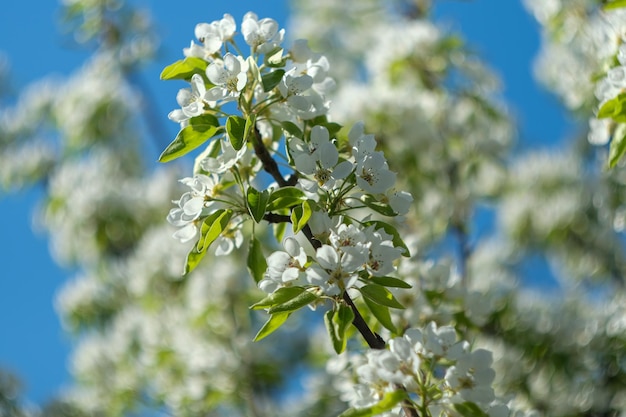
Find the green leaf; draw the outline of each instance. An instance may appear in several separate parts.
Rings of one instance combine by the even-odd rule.
[[[389,307],[384,306],[377,303],[371,300],[364,296],[363,299],[368,308],[380,324],[392,332],[392,333],[397,334],[397,329],[393,322],[390,314]]]
[[[292,136],[299,138],[303,138],[303,133],[301,129],[295,124],[293,122],[286,121],[282,122],[281,123],[282,128]]]
[[[262,245],[257,238],[253,236],[250,241],[247,259],[247,266],[250,272],[256,283],[257,283],[263,279],[264,274],[267,269],[267,263],[262,249]]]
[[[613,0],[615,1],[605,3],[602,7],[605,10],[615,9],[619,8],[626,7],[626,0]]]
[[[309,291],[304,291],[292,299],[291,299],[279,305],[270,308],[268,313],[272,314],[286,312],[292,312],[297,310],[319,299],[319,297],[313,293]]]
[[[291,217],[291,221],[294,235],[296,234],[304,228],[310,218],[312,213],[312,209],[310,203],[306,199],[301,206],[297,206],[292,209]]]
[[[369,194],[364,194],[360,199],[366,206],[380,214],[390,217],[395,216],[398,214],[388,205],[380,202],[373,196]]]
[[[390,410],[394,408],[399,403],[409,398],[407,392],[403,390],[396,391],[385,393],[380,401],[372,406],[364,408],[351,408],[343,413],[338,417],[371,417]]]
[[[233,210],[224,209],[220,209],[205,218],[201,227],[201,236],[197,243],[196,248],[198,252],[206,251],[211,244],[217,239],[226,228],[233,214]]]
[[[333,122],[328,122],[323,125],[327,128],[327,129],[329,133],[329,137],[331,138],[335,138],[337,133],[341,130],[343,126],[337,123]]]
[[[159,157],[159,162],[169,162],[186,154],[201,145],[207,140],[216,135],[221,129],[218,119],[212,115],[207,114],[195,117],[189,119],[189,125],[179,131],[178,135],[173,142],[169,144]]]
[[[243,146],[245,142],[246,120],[238,116],[233,115],[228,117],[226,124],[226,129],[231,144],[235,150],[240,150]]]
[[[194,74],[199,74],[205,77],[205,72],[209,62],[197,57],[186,57],[185,59],[174,62],[176,63],[171,64],[164,68],[159,77],[163,80],[181,79],[189,81]]]
[[[408,248],[400,236],[399,232],[392,225],[385,222],[374,220],[363,222],[363,227],[374,225],[375,229],[377,230],[382,228],[386,233],[392,236],[392,240],[395,247],[402,249],[402,256],[410,257],[410,253]]]
[[[600,108],[596,117],[600,119],[603,118],[610,118],[617,122],[626,122],[626,93],[620,93],[615,97],[605,102]]]
[[[254,304],[249,308],[253,309],[264,309],[269,308],[280,305],[296,297],[306,290],[302,287],[297,287],[284,287],[280,288],[273,293],[265,297],[265,298]]]
[[[273,67],[280,67],[284,66],[284,60],[283,55],[284,49],[280,47],[277,47],[272,50],[266,53],[264,61],[268,66]]]
[[[205,255],[206,251],[197,251],[197,245],[194,245],[190,252],[188,253],[184,270],[184,275],[186,275],[193,271],[197,266]],[[198,241],[199,242],[202,237],[200,237]]]
[[[354,319],[354,313],[351,308],[343,304],[339,304],[337,311],[333,310],[335,309],[327,311],[324,317],[325,324],[334,348],[337,354],[342,353],[346,348],[348,339],[346,333],[351,324]]]
[[[266,211],[272,211],[285,208],[290,208],[294,206],[299,205],[307,199],[303,191],[299,189],[294,187],[289,186],[287,187],[282,187],[272,192],[269,199]]]
[[[258,332],[253,340],[258,341],[266,337],[272,333],[280,327],[286,321],[290,314],[291,313],[278,313],[276,314],[272,314],[266,323],[262,327]]]
[[[375,283],[382,286],[387,287],[404,288],[409,289],[413,287],[405,281],[397,278],[387,276],[383,277],[372,276],[368,279]]]
[[[255,127],[257,118],[256,114],[250,114],[246,119],[246,121],[244,129],[244,142],[248,142],[251,133]]]
[[[285,73],[284,69],[277,69],[262,76],[262,82],[263,88],[265,92],[269,92],[280,83]]]
[[[626,152],[626,124],[620,123],[615,129],[611,139],[609,153],[608,162],[609,168],[613,168],[623,156]]]
[[[264,190],[261,192],[257,190],[253,187],[249,186],[247,193],[247,200],[248,210],[251,216],[252,216],[256,223],[259,223],[263,218],[266,212],[266,208],[268,203],[270,194],[268,190]]]
[[[483,411],[479,406],[472,402],[465,402],[459,403],[454,404],[454,408],[464,417],[488,417],[488,414]]]
[[[393,308],[400,309],[406,308],[401,304],[396,299],[391,292],[384,287],[376,284],[369,284],[364,286],[359,289],[363,296],[381,305]]]

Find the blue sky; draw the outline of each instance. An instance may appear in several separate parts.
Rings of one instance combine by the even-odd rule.
[[[71,272],[61,270],[50,257],[46,237],[32,232],[32,213],[40,197],[39,190],[31,190],[0,197],[0,309],[0,367],[14,371],[24,380],[27,399],[36,403],[44,402],[70,381],[67,369],[67,358],[72,343],[61,327],[53,307],[54,295],[64,280],[71,277]],[[574,131],[557,101],[536,84],[532,76],[532,61],[539,47],[540,40],[535,21],[525,11],[519,1],[485,0],[461,1],[443,0],[438,7],[437,18],[454,30],[464,33],[470,44],[502,77],[505,86],[504,95],[520,125],[520,148],[542,146],[562,140]],[[8,56],[11,63],[14,86],[19,88],[49,73],[69,74],[83,62],[86,56],[81,50],[64,48],[58,24],[59,6],[53,1],[24,2],[12,1],[3,4],[0,16],[0,51]],[[163,43],[162,53],[157,63],[148,67],[143,76],[156,95],[165,122],[168,111],[175,107],[175,95],[180,85],[158,81],[162,67],[180,58],[182,49],[192,40],[194,24],[219,18],[225,13],[231,13],[238,22],[246,11],[252,10],[262,17],[272,17],[284,24],[287,12],[287,0],[246,1],[197,0],[184,2],[184,8],[171,2],[151,2],[150,6]],[[177,129],[174,124],[166,123],[171,129],[170,133],[173,138]]]

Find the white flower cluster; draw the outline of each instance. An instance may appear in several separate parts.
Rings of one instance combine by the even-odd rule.
[[[279,48],[283,40],[285,30],[278,30],[278,22],[269,18],[258,19],[255,13],[249,12],[243,18],[241,29],[245,42],[250,46],[253,54],[279,54],[270,58],[276,63],[286,59],[290,60],[275,91],[267,92],[258,87],[254,92],[254,99],[257,103],[268,102],[272,104],[270,109],[273,119],[297,122],[298,118],[307,120],[327,113],[329,107],[323,95],[334,85],[334,81],[327,75],[329,67],[328,62],[324,56],[311,52],[305,41],[296,41],[287,57],[283,57]],[[258,70],[255,59],[247,58],[227,52],[222,56],[219,52],[225,44],[233,41],[236,25],[232,16],[226,14],[221,20],[210,23],[201,23],[196,26],[195,33],[201,45],[192,42],[190,47],[184,50],[186,56],[200,58],[209,62],[205,75],[213,86],[207,90],[202,77],[198,73],[191,77],[191,89],[181,89],[176,97],[181,109],[173,110],[169,115],[170,119],[186,126],[190,118],[201,115],[208,108],[216,108],[229,101],[238,100],[244,88]]]
[[[287,237],[283,243],[285,251],[276,251],[267,258],[268,267],[264,279],[259,282],[259,287],[269,293],[286,286],[312,286],[317,288],[323,293],[329,295],[339,295],[344,291],[355,286],[362,272],[376,276],[385,276],[395,271],[394,263],[401,255],[401,249],[394,247],[392,237],[380,229],[376,230],[373,226],[363,228],[353,224],[347,225],[342,223],[328,230],[328,244],[324,244],[316,250],[311,263],[308,259],[305,250],[294,237]]]
[[[405,331],[404,336],[391,339],[388,344],[388,349],[367,351],[364,359],[353,358],[358,384],[338,384],[343,391],[342,395],[354,408],[362,408],[374,405],[382,399],[385,393],[396,391],[400,385],[405,388],[411,400],[419,410],[428,411],[428,415],[439,416],[457,415],[455,404],[470,402],[478,406],[491,417],[508,416],[508,408],[496,400],[492,385],[495,375],[492,365],[492,357],[489,351],[482,349],[471,350],[468,342],[458,340],[455,329],[450,326],[438,327],[433,321],[423,328],[411,328]],[[383,415],[388,416],[401,416],[399,408]]]

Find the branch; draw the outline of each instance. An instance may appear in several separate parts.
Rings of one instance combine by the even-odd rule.
[[[278,165],[272,157],[263,143],[260,132],[255,123],[254,130],[254,136],[253,145],[255,153],[262,163],[265,171],[271,175],[280,187],[291,185],[289,181],[285,180],[279,170]]]

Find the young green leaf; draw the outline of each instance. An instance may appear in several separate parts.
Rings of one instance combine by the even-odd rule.
[[[256,114],[250,114],[246,119],[246,121],[244,129],[244,142],[248,142],[249,137],[251,133],[255,127],[257,116],[256,118]]]
[[[302,204],[302,202],[306,200],[306,197],[303,191],[297,188],[289,186],[290,187],[282,187],[272,192],[270,196],[266,210],[271,211],[287,208]]]
[[[285,73],[284,69],[277,69],[262,76],[262,81],[263,89],[266,93],[270,91],[280,83]]]
[[[392,240],[395,247],[402,249],[402,256],[410,257],[410,253],[408,248],[402,239],[399,233],[394,226],[385,222],[374,220],[363,222],[363,226],[366,227],[374,225],[375,229],[377,230],[382,228],[386,233],[392,236]]]
[[[610,118],[617,122],[623,123],[626,122],[626,93],[620,93],[615,97],[607,101],[602,105],[598,111],[597,118]]]
[[[228,117],[226,124],[226,129],[231,144],[235,150],[240,150],[243,146],[245,142],[246,123],[246,119],[240,118],[242,117],[232,115]]]
[[[262,249],[262,245],[257,238],[253,236],[250,241],[247,259],[247,266],[252,276],[257,283],[263,279],[264,274],[267,269],[267,263]]]
[[[186,257],[186,261],[184,271],[184,275],[186,275],[193,271],[197,266],[205,255],[206,251],[197,251],[197,245],[194,245]],[[202,237],[199,238],[202,239]]]
[[[409,398],[407,392],[403,390],[399,390],[397,391],[387,392],[379,402],[371,406],[363,408],[352,408],[342,413],[339,417],[370,417],[375,416],[392,409],[401,402]]]
[[[343,304],[339,304],[337,311],[333,310],[326,311],[324,318],[325,324],[334,348],[337,354],[341,353],[346,349],[347,343],[347,337],[346,332],[350,326],[354,318],[354,313],[351,308]]]
[[[319,297],[313,293],[309,291],[304,291],[292,299],[291,299],[279,305],[274,306],[269,309],[269,313],[272,314],[286,312],[292,312],[297,310],[317,300]]]
[[[233,214],[233,210],[224,209],[220,209],[208,216],[203,222],[201,228],[201,236],[197,243],[196,248],[198,252],[206,251],[211,244],[217,239],[226,228]]]
[[[605,10],[607,10],[621,8],[626,7],[626,0],[615,0],[606,3],[601,7]]]
[[[256,223],[259,223],[263,218],[266,212],[266,208],[268,203],[270,194],[268,190],[264,190],[261,192],[250,186],[247,191],[247,200],[248,210],[251,216],[252,216]]]
[[[620,123],[615,129],[610,143],[609,154],[608,162],[609,168],[613,168],[623,156],[626,152],[626,124]]]
[[[376,284],[369,284],[364,286],[359,289],[363,296],[378,304],[389,307],[399,309],[404,309],[405,307],[400,304],[390,291],[384,287]]]
[[[378,304],[371,300],[366,297],[363,297],[363,300],[370,311],[380,324],[392,332],[392,333],[397,334],[397,329],[393,322],[390,314],[389,307],[382,305]]]
[[[383,277],[372,276],[368,279],[375,283],[382,286],[387,287],[403,288],[408,289],[412,288],[410,284],[403,280],[396,278],[387,276]]]
[[[281,124],[282,128],[292,136],[299,138],[303,138],[303,133],[301,129],[295,124],[293,122],[287,121],[283,121],[285,122],[281,122]]]
[[[214,136],[221,131],[218,119],[214,116],[207,114],[195,117],[189,119],[189,125],[179,131],[178,135],[173,142],[169,144],[159,157],[159,162],[169,162],[186,154],[201,145],[207,140]]]
[[[294,235],[303,229],[306,225],[310,218],[312,213],[312,209],[310,203],[306,199],[301,206],[297,206],[292,209],[291,217],[291,221]]]
[[[206,78],[205,72],[208,65],[208,62],[200,58],[194,57],[187,57],[183,60],[180,60],[164,68],[160,76],[161,80],[183,79],[184,80],[189,81],[194,74],[199,74]]]
[[[472,402],[465,402],[459,403],[454,404],[454,408],[464,417],[488,417],[488,414],[483,411],[479,406]]]
[[[378,201],[375,197],[369,194],[365,194],[361,197],[361,201],[369,208],[377,212],[378,213],[389,217],[397,215],[391,207],[387,204],[382,203]]]
[[[255,310],[260,309],[272,308],[272,307],[280,305],[296,297],[306,290],[302,287],[282,287],[275,291],[274,293],[270,294],[258,302],[252,305],[250,308]]]
[[[266,323],[262,327],[256,335],[254,339],[255,342],[260,340],[266,337],[272,333],[280,327],[286,321],[290,314],[291,313],[279,313],[275,314],[272,314]]]

